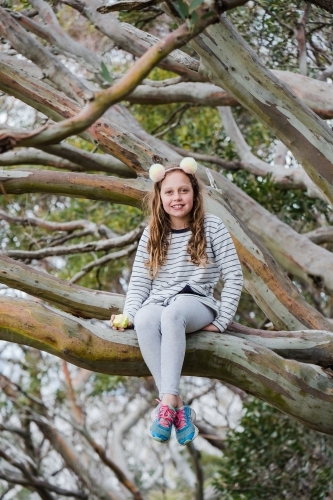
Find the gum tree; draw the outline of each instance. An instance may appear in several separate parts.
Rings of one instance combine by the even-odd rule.
[[[133,330],[122,334],[90,319],[107,320],[112,312],[121,312],[124,295],[75,284],[93,271],[131,257],[144,227],[137,216],[136,224],[125,223],[113,231],[111,204],[139,208],[151,184],[146,174],[151,163],[171,161],[192,154],[200,162],[199,175],[205,185],[206,209],[222,218],[232,235],[245,273],[245,293],[250,294],[273,330],[232,323],[225,335],[197,333],[189,337],[183,373],[214,378],[230,383],[270,403],[309,427],[332,435],[332,327],[328,305],[333,289],[333,259],[328,243],[333,239],[328,216],[320,216],[309,232],[301,231],[277,217],[230,180],[226,172],[242,171],[259,179],[268,178],[275,190],[297,190],[326,207],[333,204],[333,134],[327,120],[333,117],[331,76],[333,71],[328,32],[332,23],[330,1],[301,3],[285,9],[287,21],[270,6],[241,1],[174,3],[124,1],[104,6],[96,0],[68,0],[52,7],[43,0],[30,0],[27,6],[16,3],[0,6],[0,32],[3,44],[0,55],[0,88],[8,119],[12,116],[9,107],[16,105],[15,120],[8,120],[0,133],[1,190],[3,197],[3,249],[0,259],[1,283],[32,296],[22,299],[3,296],[0,305],[0,339],[46,351],[83,368],[108,374],[143,376],[147,374]],[[233,159],[185,149],[160,139],[192,104],[216,107],[230,141],[236,146]],[[254,40],[251,47],[235,26],[254,9],[257,20],[272,19],[294,34],[299,64],[297,72],[269,66],[267,52]],[[275,139],[276,150],[272,161],[266,161],[253,153],[231,108],[245,112]],[[163,134],[151,134],[140,125],[130,109],[139,104],[182,103],[183,107],[167,118]],[[66,280],[56,277],[56,263],[69,261],[80,262],[72,276]],[[115,48],[131,55],[120,70],[105,57]],[[69,208],[82,200],[92,200],[84,218],[73,218]],[[95,223],[91,214],[96,207],[110,217],[110,224]],[[67,220],[53,220],[52,215],[60,205],[67,213]],[[149,77],[156,66],[167,77],[157,81]],[[36,200],[43,209],[43,218],[30,209]],[[24,122],[24,109],[30,110],[29,127]],[[113,12],[121,9],[121,18],[134,23],[121,22]],[[72,15],[76,21],[65,23]]]

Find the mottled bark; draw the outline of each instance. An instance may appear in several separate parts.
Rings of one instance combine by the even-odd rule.
[[[72,284],[48,274],[37,270],[27,265],[15,261],[3,255],[0,255],[0,282],[8,286],[25,292],[33,296],[49,303],[73,315],[88,318],[109,319],[112,313],[116,314],[122,312],[124,304],[124,296],[118,294],[98,291],[89,289]]]
[[[207,106],[234,106],[240,104],[235,97],[218,86],[211,83],[189,82],[182,82],[171,85],[157,87],[146,84],[139,85],[126,99],[133,103],[150,104],[161,104],[177,102],[199,104]],[[333,89],[331,84],[287,71],[273,70],[272,72],[277,78],[290,87],[300,100],[317,114],[323,118],[333,118]]]
[[[309,427],[333,435],[333,379],[320,367],[282,358],[269,349],[243,339],[229,335],[206,332],[188,335],[183,374],[215,378],[232,384],[268,402]],[[124,332],[114,331],[103,325],[95,325],[30,301],[26,300],[4,298],[0,303],[0,339],[20,343],[44,350],[76,365],[95,371],[111,374],[141,376],[147,375],[148,371],[143,361],[134,332],[129,330]],[[52,430],[43,431],[48,439],[53,439]]]
[[[322,192],[331,205],[333,201],[333,167],[333,134],[329,127],[297,98],[295,94],[268,70],[231,24],[229,20],[223,17],[218,25],[209,27],[191,43],[200,56],[207,75],[213,83],[221,86],[231,94],[246,108],[272,131],[290,150],[305,170],[311,179]]]
[[[264,312],[278,328],[284,328],[293,330],[302,328],[331,329],[329,322],[303,299],[289,279],[279,268],[264,248],[234,214],[229,206],[215,190],[206,190],[206,207],[208,211],[217,215],[223,220],[234,239],[238,253],[243,266],[244,273],[250,285],[249,291]],[[18,194],[26,192],[41,192],[56,193],[69,196],[84,196],[91,199],[96,199],[117,202],[140,207],[143,198],[151,183],[146,179],[136,179],[122,180],[113,177],[91,176],[83,174],[63,173],[46,171],[30,172],[11,171],[0,174],[0,178],[5,192]]]
[[[317,287],[325,287],[329,292],[333,292],[333,257],[332,252],[315,244],[306,235],[300,234],[295,231],[288,225],[284,223],[276,216],[272,214],[249,196],[243,191],[220,174],[213,172],[212,173],[218,186],[226,195],[234,211],[242,221],[261,241],[273,256],[283,269],[309,283]]]

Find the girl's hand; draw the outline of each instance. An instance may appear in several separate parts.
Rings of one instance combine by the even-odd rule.
[[[115,315],[112,315],[110,321],[111,328],[115,330],[124,331],[125,329],[126,328],[122,328],[114,326],[113,321],[115,317]],[[133,326],[133,325],[130,321],[127,326],[127,328],[132,328]]]
[[[206,327],[202,328],[202,330],[207,331],[215,332],[219,332],[219,330],[215,325],[211,324],[207,325]]]

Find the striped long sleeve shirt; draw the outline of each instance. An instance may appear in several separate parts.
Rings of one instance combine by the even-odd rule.
[[[149,237],[149,231],[148,226],[144,231],[139,243],[134,263],[125,303],[124,314],[128,315],[129,319],[133,324],[136,311],[148,304],[157,304],[166,306],[176,299],[179,293],[185,294],[189,292],[191,296],[195,295],[198,300],[210,307],[217,313],[213,323],[221,333],[225,330],[235,315],[242,289],[243,281],[241,266],[231,237],[221,220],[213,214],[205,214],[204,226],[206,241],[206,249],[209,261],[205,267],[193,265],[187,252],[187,245],[190,235],[190,229],[171,230],[171,239],[165,264],[159,268],[158,275],[154,279],[150,278],[145,264],[148,260],[147,244]],[[213,296],[214,288],[218,281],[221,275],[225,286],[222,291],[220,305]]]

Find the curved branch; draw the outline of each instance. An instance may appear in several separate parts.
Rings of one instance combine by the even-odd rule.
[[[85,171],[82,167],[65,159],[65,160],[51,154],[44,153],[40,151],[31,149],[20,149],[22,150],[4,153],[0,155],[0,166],[3,167],[19,165],[38,165],[49,166],[72,171]]]
[[[254,155],[246,142],[233,117],[230,107],[219,107],[219,111],[225,130],[234,144],[237,152],[241,159],[243,168],[256,175],[266,175],[271,174],[272,181],[282,187],[306,189],[309,197],[319,198],[325,201],[325,197],[317,187],[311,180],[302,167],[286,169],[282,166],[276,165],[272,166]]]
[[[263,123],[287,146],[329,203],[333,204],[333,152],[332,147],[333,133],[325,122],[321,120],[308,108],[280,81],[266,68],[255,53],[242,38],[227,18],[223,17],[218,25],[209,27],[191,43],[200,56],[207,73],[210,77],[211,81],[229,91],[246,108]]]
[[[148,50],[128,71],[124,76],[111,87],[103,91],[96,92],[93,100],[86,104],[79,114],[60,123],[43,127],[32,132],[28,133],[24,136],[21,131],[12,131],[11,134],[2,133],[0,139],[0,150],[4,151],[14,146],[12,145],[33,146],[61,141],[71,135],[82,132],[91,125],[112,105],[125,98],[149,73],[157,64],[173,50],[183,45],[197,35],[208,25],[218,21],[217,13],[210,11],[211,15],[206,16],[208,9],[204,3],[196,12],[198,16],[198,20],[194,26],[182,25],[175,32],[171,33]]]
[[[251,293],[268,318],[279,328],[295,329],[310,328],[330,330],[332,327],[325,318],[302,298],[296,288],[277,266],[264,247],[236,217],[226,201],[216,191],[207,189],[205,203],[207,210],[221,218],[232,235],[242,264],[245,276],[249,283]],[[61,173],[47,171],[27,172],[11,171],[0,173],[0,181],[4,193],[44,192],[55,193],[70,196],[84,196],[88,198],[110,201],[140,207],[143,198],[152,183],[145,178],[123,181],[113,177],[91,176],[83,174]],[[198,174],[206,179],[206,171],[200,168]],[[218,174],[214,173],[219,182],[226,181],[224,177]],[[235,190],[235,186],[229,181],[230,189]],[[308,245],[312,244],[306,237],[305,239]],[[328,272],[326,268],[327,279],[331,279]],[[320,251],[326,251],[319,247],[315,247]],[[242,195],[246,194],[240,190]]]
[[[126,98],[130,103],[151,104],[157,105],[178,102],[199,104],[207,106],[235,106],[240,104],[235,97],[218,86],[211,83],[189,82],[181,82],[166,86],[152,86],[145,82],[142,83]],[[333,117],[333,89],[331,83],[321,82],[312,78],[287,71],[275,70],[271,71],[277,78],[290,87],[300,100],[317,114],[323,118],[328,119]]]
[[[0,254],[0,282],[12,288],[20,290],[58,307],[65,311],[77,316],[85,318],[110,319],[111,314],[116,314],[122,312],[124,305],[125,297],[119,294],[111,293],[88,289],[80,286],[74,285],[48,274],[35,269],[29,266],[15,261],[5,256]]]
[[[285,360],[270,350],[245,340],[226,335],[207,332],[188,335],[186,356],[183,370],[183,374],[215,378],[230,383],[268,402],[309,427],[333,435],[333,379],[317,366],[303,364],[293,360]],[[0,339],[32,346],[48,352],[79,366],[104,373],[123,375],[146,376],[148,371],[143,362],[134,331],[129,330],[124,333],[112,330],[102,325],[93,325],[64,313],[60,313],[30,301],[4,297],[0,304]],[[52,432],[48,425],[48,432]]]
[[[87,89],[80,79],[70,72],[52,53],[49,49],[45,47],[27,33],[13,17],[4,8],[0,6],[0,32],[11,44],[16,50],[28,59],[33,61],[36,65],[41,67],[44,76],[53,81],[58,88],[63,91],[72,98],[82,103],[94,96],[91,90]]]
[[[86,253],[102,251],[106,251],[128,245],[139,239],[143,231],[142,225],[125,235],[102,240],[87,242],[82,242],[75,245],[71,245],[53,246],[30,251],[18,250],[8,250],[6,253],[9,257],[19,259],[39,260],[51,256],[69,255],[81,253]],[[106,257],[111,259],[118,258],[111,254]]]
[[[111,253],[104,256],[89,263],[82,268],[81,271],[71,278],[70,283],[76,283],[92,269],[96,267],[100,267],[113,260],[119,259],[125,257],[127,257],[133,253],[137,248],[137,244],[136,242],[120,251]]]
[[[89,50],[83,45],[72,38],[61,28],[56,16],[51,7],[51,6],[42,0],[29,0],[29,2],[38,12],[45,24],[43,25],[17,12],[11,14],[26,28],[49,42],[50,44],[55,45],[64,51],[84,60],[96,72],[101,72],[101,60],[97,53],[94,53]]]

